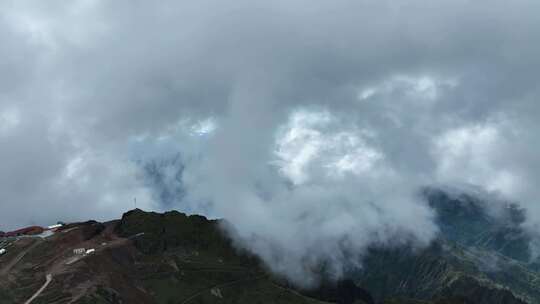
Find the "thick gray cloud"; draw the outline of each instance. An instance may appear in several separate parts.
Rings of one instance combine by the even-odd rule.
[[[177,2],[112,1],[31,2],[7,1],[0,8],[0,172],[1,230],[29,224],[68,220],[113,218],[132,206],[135,196],[140,207],[158,210],[171,207],[228,219],[234,225],[237,242],[259,254],[277,271],[294,278],[303,278],[319,260],[331,260],[331,271],[338,276],[346,262],[372,244],[427,243],[438,232],[429,209],[416,194],[425,185],[446,185],[463,189],[478,188],[500,198],[516,201],[529,210],[526,226],[534,233],[540,223],[539,193],[534,184],[539,180],[539,102],[540,4],[535,1],[492,1],[488,3],[465,1],[347,1],[296,1]]]

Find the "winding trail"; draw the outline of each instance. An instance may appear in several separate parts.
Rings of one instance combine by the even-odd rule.
[[[43,292],[50,283],[52,280],[52,276],[51,274],[47,274],[46,277],[46,281],[40,289],[35,293],[34,294],[31,298],[27,300],[24,304],[29,304]]]
[[[1,269],[0,270],[0,276],[2,276],[7,275],[12,268],[29,252],[42,242],[38,240],[31,245],[20,253],[11,261],[7,264]]]

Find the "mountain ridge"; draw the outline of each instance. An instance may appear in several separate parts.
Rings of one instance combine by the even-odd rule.
[[[306,290],[295,286],[283,278],[275,275],[260,259],[246,251],[235,247],[230,237],[223,232],[221,220],[210,220],[200,215],[189,215],[176,211],[162,213],[148,212],[137,209],[126,212],[121,219],[102,223],[90,221],[65,225],[53,235],[44,239],[31,237],[12,239],[7,255],[0,256],[0,304],[21,303],[28,299],[43,285],[46,275],[52,274],[51,284],[31,303],[115,303],[301,303],[361,303],[368,304],[427,303],[435,304],[468,303],[480,304],[489,303],[540,303],[540,274],[516,253],[487,243],[469,242],[471,233],[457,229],[476,229],[482,226],[475,222],[486,223],[486,214],[473,203],[451,200],[439,193],[431,194],[429,203],[437,211],[441,225],[441,236],[426,248],[417,251],[407,247],[391,248],[371,248],[362,261],[362,269],[349,269],[343,279],[338,281],[325,280],[314,290]],[[500,225],[488,218],[489,225],[483,230],[495,234],[508,224]],[[73,250],[78,248],[95,249],[94,253],[77,257]],[[460,226],[465,217],[471,226]],[[512,227],[519,227],[517,220]],[[515,242],[526,242],[524,238]]]

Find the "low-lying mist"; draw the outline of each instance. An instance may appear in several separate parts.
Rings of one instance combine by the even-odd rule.
[[[316,281],[322,260],[328,273],[338,278],[347,266],[361,267],[361,257],[369,246],[396,246],[404,243],[421,249],[438,235],[433,211],[420,194],[425,186],[443,186],[466,191],[477,189],[488,197],[518,203],[528,214],[522,226],[534,240],[540,240],[539,172],[540,54],[540,2],[531,0],[479,2],[442,0],[394,2],[338,0],[329,2],[300,0],[274,1],[165,1],[160,3],[98,0],[63,3],[6,1],[0,5],[0,176],[0,230],[8,230],[26,225],[80,220],[113,218],[134,206],[154,210],[173,209],[224,218],[233,224],[236,244],[261,256],[272,269],[305,286]]]

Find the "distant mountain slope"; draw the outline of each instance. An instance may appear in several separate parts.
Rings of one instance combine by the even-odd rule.
[[[529,263],[531,256],[529,245],[530,239],[520,227],[525,220],[525,212],[513,203],[490,208],[498,211],[489,212],[488,202],[463,193],[454,197],[443,191],[436,189],[428,189],[425,193],[430,206],[437,212],[437,223],[440,228],[444,238],[466,246],[472,246],[497,252],[513,259]]]
[[[385,249],[373,248],[363,261],[364,267],[360,270],[351,271],[358,285],[370,291],[374,298],[379,301],[389,297],[414,298],[424,300],[434,300],[446,298],[467,298],[470,303],[540,303],[540,275],[535,264],[530,263],[529,239],[521,228],[524,219],[524,212],[515,205],[506,205],[495,213],[487,208],[487,202],[466,194],[454,196],[437,189],[428,189],[425,193],[430,206],[435,210],[437,223],[441,231],[438,240],[428,248],[417,250],[409,248]]]
[[[538,274],[530,275],[528,271],[518,267],[510,271],[498,272],[487,272],[479,266],[476,255],[472,256],[470,252],[458,245],[446,243],[439,241],[426,249],[418,251],[405,248],[391,250],[375,249],[365,258],[363,269],[352,274],[355,278],[355,282],[370,292],[376,300],[381,301],[389,297],[409,298],[434,301],[439,299],[460,298],[468,299],[468,303],[524,303],[514,295],[520,296],[524,299],[540,299],[540,295],[537,282]],[[529,303],[538,303],[538,300],[531,301]],[[504,282],[509,284],[500,284]],[[499,278],[496,273],[500,274]]]

